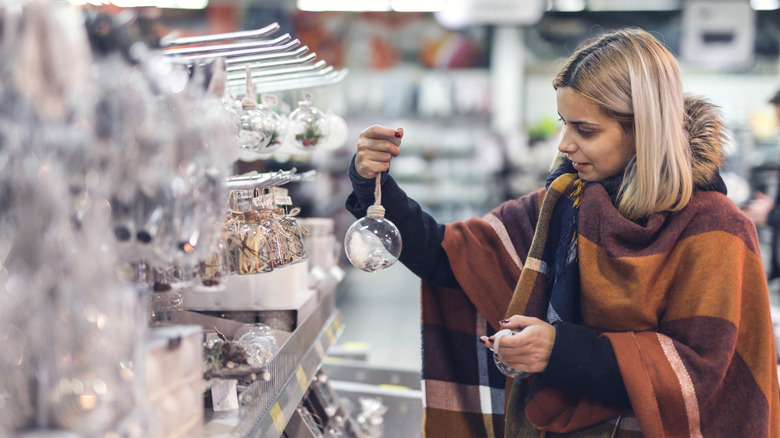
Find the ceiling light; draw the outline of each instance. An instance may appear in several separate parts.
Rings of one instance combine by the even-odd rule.
[[[780,0],[750,0],[750,5],[753,10],[775,10],[780,9]]]
[[[681,0],[650,0],[636,1],[614,0],[588,0],[588,10],[593,11],[672,11],[681,9]]]
[[[390,0],[391,8],[396,11],[403,12],[435,12],[444,10],[447,2],[446,0]]]
[[[585,0],[556,0],[554,3],[554,7],[556,11],[565,12],[576,12],[583,11],[586,7]]]
[[[110,0],[105,2],[110,3],[116,6],[124,8],[143,7],[172,8],[170,9],[204,9],[208,4],[208,0]]]
[[[297,0],[297,9],[305,11],[351,11],[356,12],[379,11],[390,11],[390,0]]]

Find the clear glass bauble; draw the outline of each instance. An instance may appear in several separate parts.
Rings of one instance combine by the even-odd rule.
[[[271,328],[264,324],[258,323],[256,324],[246,324],[239,328],[234,335],[234,339],[244,348],[247,354],[249,363],[254,366],[258,367],[267,365],[279,351],[280,348]]]
[[[402,241],[400,233],[395,225],[385,218],[376,218],[367,216],[354,222],[346,232],[344,244],[346,254],[350,262],[356,267],[366,272],[376,272],[384,270],[393,265],[399,258],[402,248]]]
[[[268,135],[268,119],[263,111],[255,108],[253,109],[245,109],[240,117],[240,130],[238,136],[238,141],[241,151],[260,152],[271,142],[271,136]]]
[[[268,138],[268,142],[261,150],[257,151],[262,154],[269,154],[278,150],[282,146],[286,133],[286,120],[271,109],[259,109],[263,112],[265,119],[263,125],[264,135]]]
[[[222,110],[230,122],[231,133],[237,136],[241,129],[241,117],[243,113],[242,105],[240,100],[233,98],[227,98],[227,97],[222,100]]]
[[[501,338],[508,336],[512,336],[519,332],[509,329],[502,329],[494,335],[494,346],[493,351],[497,353],[494,354],[494,362],[501,373],[508,377],[516,379],[521,379],[527,377],[530,373],[512,368],[499,361],[498,355],[499,347]]]
[[[309,99],[299,102],[299,107],[290,113],[289,118],[290,139],[293,145],[298,149],[307,152],[311,151],[318,146],[327,142],[330,132],[330,121],[327,115],[320,110],[312,106]]]
[[[280,102],[277,96],[273,94],[263,94],[260,96],[261,104],[258,108],[262,111],[266,119],[264,125],[265,135],[270,138],[268,144],[259,152],[263,154],[270,154],[277,151],[283,144],[286,138],[287,126],[287,118],[280,115],[274,108],[278,108]]]

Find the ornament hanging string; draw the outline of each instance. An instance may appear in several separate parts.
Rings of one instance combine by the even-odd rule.
[[[367,212],[367,216],[373,218],[380,219],[384,218],[385,214],[385,210],[381,203],[381,173],[377,173],[375,181],[376,181],[375,188],[375,200],[374,204],[368,207]]]
[[[242,102],[242,108],[245,110],[252,110],[257,109],[257,101],[252,79],[252,74],[251,69],[248,64],[245,69],[246,75],[246,94]]]

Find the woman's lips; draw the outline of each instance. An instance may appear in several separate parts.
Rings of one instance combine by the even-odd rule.
[[[587,163],[582,163],[572,162],[572,164],[575,170],[580,171],[584,170],[588,165]]]

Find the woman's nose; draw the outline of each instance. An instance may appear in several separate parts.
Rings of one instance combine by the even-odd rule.
[[[565,133],[561,136],[558,148],[559,151],[565,153],[571,153],[577,150],[576,142],[572,141]]]

